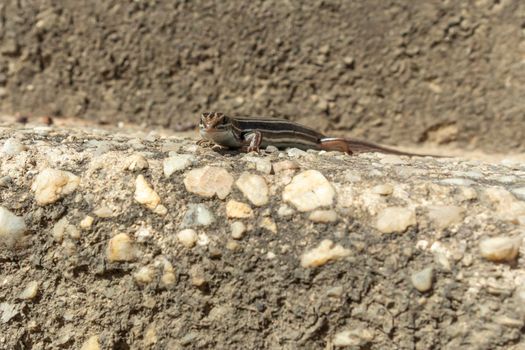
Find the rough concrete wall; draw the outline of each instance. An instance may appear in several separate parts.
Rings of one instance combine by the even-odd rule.
[[[389,144],[411,144],[427,141],[488,150],[506,151],[525,148],[525,28],[525,2],[519,0],[417,1],[370,0],[366,1],[236,1],[221,2],[199,1],[146,1],[4,0],[0,6],[0,110],[11,113],[49,114],[59,116],[77,116],[108,121],[122,120],[173,127],[193,120],[200,111],[217,110],[234,114],[259,114],[283,116],[308,123],[320,129],[336,131]]]

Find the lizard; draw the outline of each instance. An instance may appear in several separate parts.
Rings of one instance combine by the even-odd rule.
[[[428,156],[419,154],[404,152],[372,143],[350,138],[329,137],[309,127],[284,119],[264,117],[231,117],[219,112],[207,112],[201,114],[199,125],[200,135],[202,139],[198,141],[199,145],[210,142],[222,148],[239,149],[246,152],[258,152],[271,144],[279,149],[289,148],[308,149],[345,152],[350,155],[368,152],[377,152],[389,154],[412,156]]]

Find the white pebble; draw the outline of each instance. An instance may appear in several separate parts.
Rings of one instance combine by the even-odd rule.
[[[163,162],[163,169],[165,177],[170,177],[174,173],[185,169],[194,163],[196,159],[194,155],[184,154],[172,154],[167,158]]]
[[[39,205],[44,205],[53,203],[64,196],[69,194],[76,190],[80,182],[80,178],[70,172],[47,168],[38,174],[31,188],[35,193],[35,199]]]
[[[200,226],[206,226],[210,225],[215,222],[215,218],[213,214],[206,205],[202,204],[189,204],[186,212],[183,218],[182,223],[182,227],[190,227],[195,225]]]
[[[254,216],[253,210],[251,208],[248,204],[241,202],[233,200],[230,200],[226,205],[226,214],[228,218],[249,218]]]
[[[512,193],[517,197],[523,200],[525,200],[525,187],[519,187],[521,188],[516,188],[512,190]]]
[[[310,211],[322,206],[329,206],[333,204],[335,193],[335,191],[333,187],[329,182],[319,171],[313,170],[307,170],[297,175],[292,179],[291,183],[284,188],[283,195],[283,200],[292,204],[300,211]]]
[[[205,166],[205,167],[192,170],[187,173],[184,179],[184,185],[189,192],[197,194],[204,197],[212,197],[216,194],[219,199],[225,199],[231,191],[234,179],[225,169],[216,167]]]
[[[246,159],[244,160],[251,162],[256,165],[255,166],[256,170],[264,174],[270,174],[272,169],[272,165],[269,159],[257,157],[247,156],[243,158]]]
[[[480,242],[480,252],[482,256],[488,260],[496,262],[502,262],[506,261],[509,262],[515,260],[518,255],[522,239],[521,237],[515,237],[513,238],[509,237],[502,236],[498,237],[494,237],[485,239]]]
[[[275,173],[278,173],[283,171],[292,170],[296,170],[300,168],[300,166],[296,161],[290,160],[284,160],[274,163],[272,167]]]
[[[439,181],[439,183],[446,185],[466,186],[471,186],[475,184],[475,182],[471,180],[463,178],[447,178],[449,179],[444,179]]]
[[[148,284],[152,282],[155,276],[155,270],[152,268],[148,266],[143,266],[136,272],[135,272],[133,276],[138,284],[144,285]]]
[[[139,171],[145,169],[149,167],[148,161],[146,159],[143,155],[136,153],[138,154],[134,154],[127,159],[125,168],[130,170],[131,171]]]
[[[160,203],[160,198],[159,196],[145,179],[143,175],[138,175],[135,182],[135,192],[134,199],[141,204],[145,205],[149,210],[155,210]]]
[[[425,292],[430,290],[432,288],[433,278],[433,268],[429,267],[417,272],[416,272],[411,275],[411,279],[412,283],[417,290],[421,292]]]
[[[259,225],[260,227],[265,229],[273,233],[277,233],[277,226],[275,222],[275,221],[268,217],[264,217],[260,220]]]
[[[428,214],[429,218],[437,229],[442,230],[447,228],[455,224],[462,222],[464,217],[464,209],[460,207],[456,206],[440,205],[442,206],[432,206],[428,208]]]
[[[123,261],[131,261],[135,260],[137,256],[137,252],[134,246],[132,239],[125,233],[121,233],[116,235],[109,240],[106,252],[107,257],[108,261],[112,262]]]
[[[0,243],[2,243],[8,247],[13,247],[22,240],[27,229],[23,217],[17,216],[7,209],[3,207],[0,207]]]
[[[36,297],[38,291],[39,283],[36,281],[30,281],[24,289],[19,295],[19,299],[23,299],[25,300],[32,299]]]
[[[294,209],[289,206],[285,204],[281,204],[277,212],[278,215],[282,217],[286,217],[290,216],[294,214]]]
[[[95,335],[87,339],[83,344],[80,350],[100,350],[100,347],[98,337],[99,336]]]
[[[337,260],[349,256],[351,252],[350,250],[344,248],[340,245],[335,245],[331,240],[325,239],[320,243],[318,247],[312,249],[304,253],[301,258],[301,266],[306,268],[322,266],[330,261]]]
[[[177,238],[179,242],[187,248],[191,248],[194,247],[197,242],[198,238],[197,232],[195,230],[191,229],[184,229],[177,233]]]
[[[382,210],[378,215],[376,223],[376,228],[383,233],[404,232],[407,228],[416,224],[416,216],[414,208],[400,207],[390,207]]]
[[[234,221],[230,226],[231,231],[231,235],[233,239],[241,239],[244,235],[246,231],[246,226],[240,221]]]
[[[337,213],[333,210],[315,210],[310,213],[308,217],[309,220],[318,223],[332,223],[337,221],[338,217],[337,218]]]
[[[82,229],[86,230],[90,229],[94,221],[94,218],[91,216],[87,215],[81,220],[79,224]]]
[[[24,151],[27,148],[16,138],[10,138],[5,141],[3,146],[2,149],[2,153],[6,155],[13,156],[18,154]]]
[[[253,205],[257,206],[261,206],[267,204],[269,200],[269,190],[267,184],[265,180],[262,176],[244,172],[235,183],[237,187],[243,194]]]
[[[333,341],[333,345],[336,347],[340,347],[361,348],[366,344],[370,342],[375,338],[372,332],[366,329],[353,329],[351,330],[347,330],[341,331],[335,334]]]
[[[390,195],[392,194],[394,189],[392,185],[390,184],[380,184],[382,185],[377,185],[372,188],[371,191],[372,193],[381,195],[385,196]]]

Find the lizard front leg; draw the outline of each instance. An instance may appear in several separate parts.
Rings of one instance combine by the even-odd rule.
[[[259,148],[262,142],[262,133],[259,131],[254,131],[248,133],[243,136],[243,145],[242,150],[248,152],[248,153],[254,151],[258,153],[259,152]]]

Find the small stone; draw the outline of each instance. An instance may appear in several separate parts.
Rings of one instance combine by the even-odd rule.
[[[182,227],[203,226],[208,226],[215,222],[215,218],[213,214],[206,205],[202,204],[189,204],[186,212],[183,218],[182,223]]]
[[[163,163],[163,168],[164,174],[166,178],[170,177],[173,173],[184,170],[193,164],[196,160],[195,155],[183,154],[171,154],[170,157],[165,159]]]
[[[272,165],[269,159],[257,157],[247,156],[243,158],[243,159],[252,163],[255,165],[256,170],[262,173],[266,174],[270,174],[272,169]]]
[[[131,156],[127,158],[125,168],[131,171],[140,171],[144,169],[148,169],[149,165],[148,162],[144,156],[140,154],[134,154]]]
[[[226,205],[226,214],[228,218],[249,218],[254,216],[253,210],[252,210],[248,204],[240,202],[234,200],[230,200]]]
[[[155,270],[152,268],[148,266],[144,266],[139,269],[133,276],[134,277],[136,282],[141,285],[146,285],[152,282],[155,276]]]
[[[116,235],[109,240],[106,252],[107,258],[109,262],[115,262],[132,261],[136,259],[137,253],[132,240],[126,233],[121,233]]]
[[[269,190],[265,180],[262,176],[248,173],[243,173],[235,183],[237,187],[243,194],[253,205],[257,206],[261,206],[267,204],[269,199]]]
[[[451,206],[443,205],[441,206],[432,206],[428,208],[428,214],[429,218],[437,229],[442,230],[447,228],[455,224],[462,222],[464,217],[464,209],[460,207],[456,206]]]
[[[273,233],[277,233],[277,226],[275,222],[271,218],[267,217],[264,217],[260,220],[259,225],[260,227],[269,231]]]
[[[270,145],[266,147],[265,152],[270,153],[275,153],[279,151],[280,150],[276,147],[272,145]]]
[[[366,344],[372,342],[374,338],[374,336],[372,332],[366,329],[353,329],[351,330],[346,330],[336,333],[333,340],[333,345],[337,347],[363,348]]]
[[[429,291],[432,287],[433,279],[433,269],[432,267],[428,267],[418,272],[414,273],[411,275],[411,279],[412,283],[417,290],[421,292],[425,292]]]
[[[231,235],[233,239],[242,239],[246,231],[246,226],[240,221],[234,221],[230,226],[231,231]]]
[[[187,248],[191,248],[194,247],[197,242],[198,236],[196,231],[192,229],[184,229],[177,233],[177,240]]]
[[[382,210],[378,215],[376,223],[376,228],[380,231],[384,233],[402,232],[406,231],[408,227],[416,225],[416,216],[414,208],[398,207],[390,207]]]
[[[300,169],[300,165],[295,161],[291,160],[285,160],[274,163],[273,166],[274,173],[278,173],[287,170],[295,170]]]
[[[157,324],[153,323],[146,328],[144,335],[144,344],[147,348],[148,347],[157,343],[158,340],[157,335],[156,329],[156,325]]]
[[[98,337],[97,335],[93,335],[85,342],[83,344],[81,348],[81,350],[100,350],[100,347]]]
[[[392,154],[379,154],[380,158],[381,156],[380,162],[381,164],[388,165],[402,165],[407,164],[407,161],[402,158],[398,155]]]
[[[159,196],[145,179],[143,175],[138,175],[136,179],[135,184],[136,185],[134,198],[137,202],[146,206],[150,210],[154,211],[160,203],[160,198]]]
[[[224,168],[206,166],[205,167],[192,170],[185,175],[184,182],[185,186],[188,191],[204,197],[212,197],[216,194],[219,199],[225,199],[231,191],[234,180],[232,176]]]
[[[113,216],[113,210],[106,206],[103,206],[98,208],[93,211],[93,214],[100,218],[109,218]]]
[[[319,245],[319,246],[304,253],[301,258],[301,266],[307,268],[322,266],[330,261],[333,261],[349,256],[351,252],[350,250],[344,248],[340,245],[335,245],[331,240],[325,239]]]
[[[38,205],[44,205],[53,203],[64,196],[74,192],[80,183],[80,178],[70,172],[47,168],[38,174],[31,188],[35,193],[35,198]]]
[[[338,217],[337,218],[337,213],[333,210],[316,210],[312,212],[311,212],[308,217],[309,220],[318,223],[332,223],[337,221]]]
[[[17,243],[21,242],[24,236],[27,229],[26,225],[24,221],[23,217],[17,216],[7,209],[3,207],[0,207],[0,243],[1,243],[10,248],[14,247]]]
[[[497,262],[509,262],[513,261],[517,258],[522,240],[522,237],[514,237],[514,238],[503,236],[488,238],[481,241],[480,244],[480,252],[483,257],[490,261]]]
[[[229,240],[226,244],[226,249],[227,249],[231,251],[236,251],[240,249],[240,247],[239,243],[233,240]]]
[[[444,245],[439,242],[436,241],[431,245],[430,250],[433,253],[435,261],[440,265],[443,270],[447,271],[451,271],[452,268],[450,260],[451,255],[452,255],[450,251]]]
[[[499,187],[491,187],[493,188],[488,188],[484,191],[484,195],[488,200],[492,202],[500,216],[502,218],[506,220],[519,221],[520,217],[525,216],[525,202],[517,200],[512,193],[503,188]]]
[[[65,217],[64,217],[58,221],[53,227],[52,232],[53,237],[56,242],[62,242],[68,226],[69,226],[69,222],[67,218]]]
[[[24,151],[27,148],[16,138],[10,138],[5,141],[3,146],[2,149],[2,153],[9,156],[14,156]]]
[[[157,259],[156,266],[158,267],[162,267],[163,271],[163,273],[160,280],[161,287],[168,289],[175,285],[176,281],[176,277],[174,269],[172,264],[168,259],[163,256],[158,260]]]
[[[382,185],[377,185],[372,188],[371,191],[372,193],[384,196],[390,195],[392,194],[394,189],[392,185],[388,184],[380,184]]]
[[[516,197],[520,198],[520,199],[525,201],[525,187],[521,187],[519,188],[514,188],[512,191],[512,192]]]
[[[286,217],[290,216],[294,214],[294,209],[289,206],[285,204],[282,204],[279,208],[277,212],[278,215],[282,217]]]
[[[81,220],[79,224],[81,229],[87,230],[90,229],[94,221],[94,218],[91,216],[87,215]]]
[[[201,268],[198,266],[193,266],[190,271],[191,281],[192,285],[196,287],[203,287],[207,284],[207,280],[205,275]]]
[[[30,299],[34,299],[36,296],[38,291],[39,283],[36,281],[32,281],[27,284],[27,285],[23,291],[18,295],[19,299],[29,300]]]
[[[307,170],[297,175],[292,179],[291,183],[284,188],[283,195],[283,200],[292,204],[300,211],[310,211],[322,206],[329,206],[333,204],[335,194],[335,190],[326,178],[319,172],[315,170]]]

